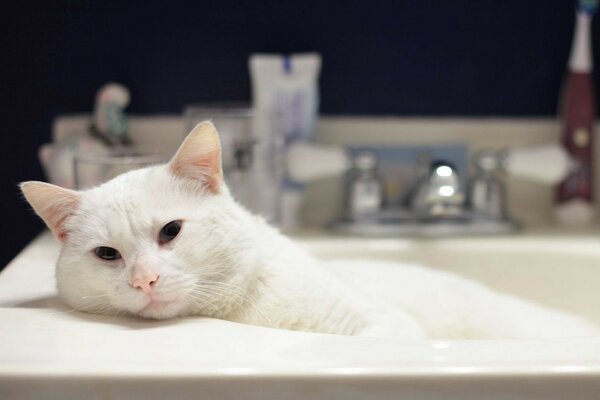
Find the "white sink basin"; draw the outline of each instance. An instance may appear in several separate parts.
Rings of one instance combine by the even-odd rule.
[[[508,399],[598,399],[600,391],[600,337],[543,340],[433,341],[360,338],[274,330],[203,318],[191,318],[161,322],[89,315],[67,310],[56,300],[53,277],[53,264],[59,248],[46,233],[35,241],[0,274],[0,398],[82,398],[165,399],[169,398],[302,399],[308,398],[331,399]],[[424,241],[377,239],[306,238],[301,241],[313,252],[327,258],[354,256],[419,262],[475,278],[492,286],[554,307],[584,315],[600,323],[600,238],[594,235],[565,236],[529,234],[515,237]]]
[[[361,258],[416,263],[472,278],[498,290],[532,300],[545,305],[582,315],[600,324],[600,236],[571,236],[539,235],[421,240],[336,238],[326,237],[302,240],[312,252],[322,258]]]

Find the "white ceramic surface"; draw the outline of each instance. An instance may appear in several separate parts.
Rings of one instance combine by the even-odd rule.
[[[72,399],[169,399],[173,398],[242,399],[399,399],[600,399],[600,337],[546,340],[428,341],[361,338],[293,332],[262,328],[203,318],[189,318],[162,322],[90,315],[67,310],[55,297],[53,266],[59,247],[46,232],[39,237],[0,274],[0,399],[41,398]],[[415,261],[475,278],[497,288],[555,307],[583,314],[600,323],[600,236],[593,234],[574,235],[529,234],[502,238],[452,239],[430,241],[345,239],[326,237],[300,239],[308,248],[326,258],[354,256]]]

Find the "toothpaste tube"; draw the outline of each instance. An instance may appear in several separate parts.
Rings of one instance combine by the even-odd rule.
[[[318,89],[318,81],[321,65],[321,57],[315,53],[306,54],[278,55],[255,54],[251,56],[249,62],[252,84],[253,104],[257,117],[258,134],[264,136],[257,138],[260,143],[282,143],[284,153],[296,143],[313,142],[319,102]],[[279,225],[285,230],[293,230],[299,227],[299,209],[301,205],[304,189],[303,185],[290,179],[284,171],[282,182],[275,182],[276,185],[282,185],[280,220]],[[276,119],[276,130],[266,128],[273,126],[273,119]],[[273,134],[276,138],[266,137]]]

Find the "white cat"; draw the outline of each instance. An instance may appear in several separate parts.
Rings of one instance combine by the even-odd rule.
[[[221,150],[217,132],[209,121],[197,126],[187,137],[169,164],[131,171],[95,188],[79,192],[40,182],[26,182],[21,185],[24,195],[62,244],[56,271],[58,291],[63,301],[74,308],[92,313],[125,314],[158,319],[189,315],[199,315],[270,327],[337,334],[410,338],[433,337],[491,338],[498,337],[549,337],[600,334],[592,324],[576,318],[495,293],[477,284],[455,276],[418,267],[378,264],[370,261],[329,264],[318,261],[258,217],[251,214],[233,200],[223,180],[221,165]],[[398,280],[396,289],[378,287],[373,270],[386,269]]]

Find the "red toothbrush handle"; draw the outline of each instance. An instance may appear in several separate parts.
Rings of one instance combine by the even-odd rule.
[[[593,167],[592,162],[593,134],[596,106],[591,72],[578,72],[570,71],[568,75],[564,93],[563,113],[564,129],[562,143],[570,154],[578,163],[578,168],[567,177],[559,186],[557,190],[557,201],[561,203],[576,198],[592,201],[593,195]]]

